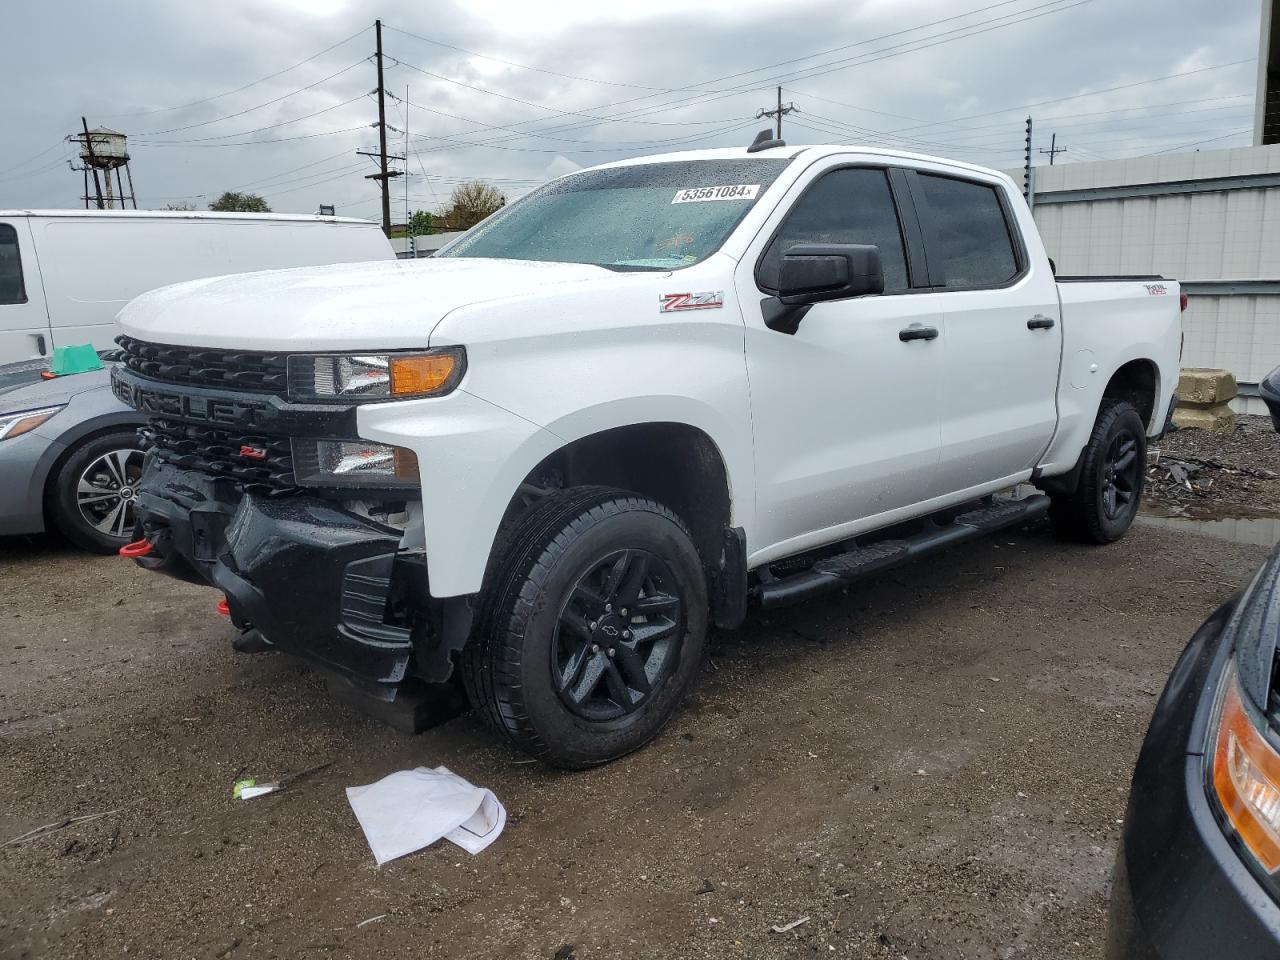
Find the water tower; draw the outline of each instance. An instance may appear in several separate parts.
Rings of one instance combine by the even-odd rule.
[[[83,133],[74,135],[70,139],[78,144],[84,179],[84,197],[86,209],[95,198],[98,209],[112,209],[118,200],[120,209],[125,209],[127,199],[136,210],[136,203],[129,164],[130,159],[127,149],[127,137],[122,133],[103,127],[89,130],[86,121],[82,117]],[[89,176],[93,174],[94,196],[89,194]],[[128,182],[127,193],[121,174],[122,169]],[[113,190],[112,176],[114,172],[116,189]]]

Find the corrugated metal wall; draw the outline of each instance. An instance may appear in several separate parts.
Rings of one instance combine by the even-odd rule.
[[[1249,281],[1232,291],[1195,293],[1184,319],[1186,341],[1183,365],[1221,367],[1231,370],[1241,382],[1255,383],[1280,363],[1280,181],[1274,186],[1250,185],[1247,178],[1280,173],[1280,145],[1114,161],[1036,167],[1036,219],[1046,246],[1062,274],[1154,273],[1193,283],[1229,280]],[[1122,196],[1128,187],[1157,192],[1212,178],[1245,178],[1215,186],[1214,192],[1170,193],[1153,196]],[[1268,292],[1251,292],[1261,280],[1274,283]],[[1262,412],[1260,403],[1249,403],[1250,412]],[[1088,192],[1101,190],[1113,193],[1095,197]],[[1009,171],[1020,184],[1022,171]]]

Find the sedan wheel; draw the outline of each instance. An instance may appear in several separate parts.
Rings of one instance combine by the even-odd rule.
[[[82,472],[76,486],[77,506],[85,523],[103,535],[127,541],[133,529],[135,517],[134,503],[137,483],[141,477],[144,455],[139,449],[119,449],[107,452],[92,461]]]
[[[51,474],[47,483],[45,505],[47,519],[68,539],[87,550],[107,554],[115,553],[132,539],[136,520],[135,505],[145,457],[135,431],[122,429],[96,436],[73,445]]]

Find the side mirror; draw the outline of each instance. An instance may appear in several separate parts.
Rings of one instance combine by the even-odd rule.
[[[879,249],[874,245],[852,244],[795,244],[785,252],[782,260],[777,298],[785,306],[803,306],[882,293],[884,289],[883,271]]]

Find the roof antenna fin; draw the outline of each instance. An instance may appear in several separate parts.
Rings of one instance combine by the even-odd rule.
[[[758,132],[751,144],[747,149],[747,153],[754,153],[773,148],[786,146],[785,141],[779,138],[775,139],[773,136],[773,130],[769,128],[764,128]]]

